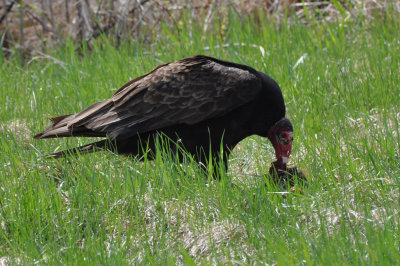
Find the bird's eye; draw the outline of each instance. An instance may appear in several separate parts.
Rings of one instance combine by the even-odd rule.
[[[281,135],[280,133],[280,138],[285,139],[286,139],[287,136],[286,133],[282,133]]]

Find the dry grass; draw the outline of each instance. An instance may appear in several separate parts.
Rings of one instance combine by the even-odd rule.
[[[211,207],[212,205],[205,207],[201,200],[188,201],[183,204],[179,199],[173,199],[160,202],[155,202],[150,195],[146,194],[142,202],[141,207],[146,226],[146,230],[141,237],[135,240],[131,248],[132,252],[136,249],[141,249],[138,253],[135,262],[141,262],[146,251],[143,247],[142,239],[147,239],[149,245],[152,253],[156,253],[159,227],[161,226],[165,228],[168,241],[166,244],[170,249],[185,249],[190,256],[202,259],[208,261],[234,261],[234,255],[227,259],[226,254],[215,254],[215,250],[220,250],[235,243],[235,246],[241,246],[241,251],[244,257],[248,257],[256,252],[253,248],[249,247],[247,241],[248,237],[246,228],[244,224],[235,218],[223,219],[220,215],[220,210]],[[198,221],[211,216],[213,221],[199,226]],[[164,218],[160,218],[160,208],[162,213]],[[129,221],[126,226],[129,226]]]
[[[234,16],[222,22],[229,26],[223,38],[213,34],[218,21],[215,16],[205,31],[202,24],[193,24],[194,32],[177,21],[169,26],[178,28],[158,34],[156,24],[152,47],[133,42],[114,48],[114,41],[93,43],[94,52],[84,57],[71,45],[50,54],[36,52],[29,63],[22,67],[14,60],[3,61],[1,80],[3,85],[0,136],[0,204],[0,260],[9,263],[42,264],[85,264],[89,258],[92,264],[190,264],[191,260],[198,264],[277,264],[285,265],[314,264],[396,264],[399,260],[399,140],[399,78],[398,13],[390,9],[379,19],[378,12],[369,20],[364,18],[380,8],[382,1],[365,1],[377,9],[360,9],[360,14],[350,12],[357,1],[342,1],[342,13],[333,2],[291,3],[288,21],[278,24],[284,16],[280,11],[270,14],[276,18],[260,20],[260,13],[253,8],[253,19]],[[229,173],[217,183],[207,180],[190,158],[180,165],[165,153],[152,162],[139,162],[108,153],[98,153],[59,160],[42,160],[40,154],[88,143],[89,139],[58,139],[28,143],[29,130],[37,131],[48,125],[46,117],[74,112],[96,101],[103,100],[123,82],[147,72],[156,65],[195,53],[201,53],[206,48],[206,52],[220,58],[250,65],[271,75],[281,85],[288,109],[287,114],[295,126],[295,140],[290,165],[309,170],[310,185],[302,187],[303,193],[291,193],[271,183],[264,175],[274,159],[273,148],[267,140],[254,136],[241,142],[231,154]],[[192,15],[170,4],[170,14],[181,14],[187,23]],[[143,17],[140,29],[151,26],[150,21]],[[314,17],[307,20],[304,5]],[[198,7],[194,15],[209,11]],[[228,13],[230,7],[226,6],[219,11]],[[114,39],[114,28],[108,34]],[[180,34],[176,31],[182,26],[184,30]],[[332,23],[320,20],[335,20],[339,20]],[[214,5],[223,3],[208,1]]]
[[[10,121],[8,121],[0,124],[0,134],[6,134],[7,132],[11,133],[14,137],[18,138],[18,140],[22,141],[31,142],[32,134],[31,130],[29,128],[26,123],[26,121],[18,119],[14,119]]]
[[[0,32],[3,32],[1,46],[6,55],[10,55],[17,51],[21,51],[24,59],[28,54],[35,55],[45,52],[48,48],[64,44],[67,39],[72,39],[77,47],[93,40],[104,34],[115,40],[117,44],[130,39],[147,43],[155,42],[154,36],[160,33],[164,23],[168,28],[180,31],[185,23],[189,28],[196,24],[202,24],[204,31],[218,31],[227,27],[225,18],[229,12],[233,13],[237,12],[242,15],[263,16],[273,17],[278,24],[285,19],[285,13],[291,18],[299,19],[305,23],[312,17],[317,20],[334,21],[340,19],[348,20],[352,17],[363,15],[372,19],[375,13],[386,8],[391,2],[396,12],[400,12],[400,2],[387,0],[380,1],[370,0],[359,0],[341,1],[338,5],[331,1],[269,0],[248,0],[244,1],[234,0],[222,0],[194,1],[176,0],[170,1],[164,0],[152,1],[144,0],[106,1],[84,0],[77,1],[59,0],[52,1],[46,0],[17,1],[9,0],[0,2],[0,13],[6,17],[0,25]],[[11,2],[15,2],[10,11],[5,10]]]

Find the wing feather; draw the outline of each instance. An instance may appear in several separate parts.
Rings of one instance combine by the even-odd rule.
[[[81,112],[68,119],[63,126],[70,128],[86,128],[91,132],[107,135],[112,139],[129,137],[136,134],[160,129],[177,124],[194,124],[209,119],[222,116],[255,98],[261,90],[261,80],[256,71],[248,67],[221,61],[205,56],[196,56],[160,66],[151,72],[124,85],[107,101],[94,104]]]

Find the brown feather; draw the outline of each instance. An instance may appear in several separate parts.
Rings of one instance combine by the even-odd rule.
[[[96,103],[76,114],[56,117],[52,119],[53,123],[34,138],[45,138],[75,136],[96,136],[105,137],[115,142],[119,152],[125,154],[139,154],[138,142],[141,138],[150,141],[160,132],[171,138],[181,137],[185,147],[190,153],[196,153],[200,150],[209,151],[208,144],[218,148],[223,137],[227,147],[232,148],[243,138],[252,134],[266,135],[270,126],[285,115],[285,108],[283,98],[279,86],[270,77],[247,66],[228,62],[205,56],[199,55],[158,66],[148,73],[128,82],[115,92],[111,98],[105,101]],[[86,151],[93,146],[82,146],[79,150]],[[103,143],[95,144],[96,150]],[[66,155],[62,151],[58,155]]]
[[[55,124],[68,117],[74,114],[67,114],[69,115],[64,115],[56,117],[50,118],[51,121]]]

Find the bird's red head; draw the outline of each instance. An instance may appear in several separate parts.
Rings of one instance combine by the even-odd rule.
[[[286,169],[290,154],[291,154],[293,138],[293,127],[289,119],[283,118],[277,122],[269,129],[268,136],[269,139],[273,145],[275,150],[277,160],[274,164],[276,169]]]

